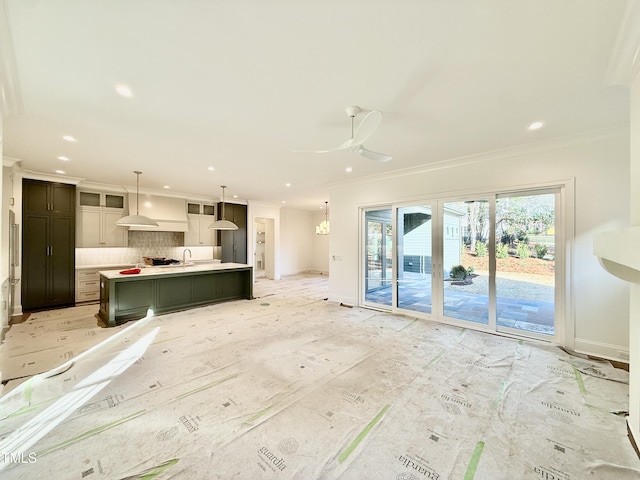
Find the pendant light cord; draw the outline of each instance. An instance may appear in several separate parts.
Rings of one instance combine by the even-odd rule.
[[[136,215],[139,215],[139,175],[143,172],[139,171],[135,171],[133,172],[137,175],[136,194]]]

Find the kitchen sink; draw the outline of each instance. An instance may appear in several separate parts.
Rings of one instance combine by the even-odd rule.
[[[162,268],[179,267],[181,267],[192,266],[196,264],[192,262],[185,262],[187,263],[179,262],[177,263],[173,263],[165,265],[154,265],[154,267]]]

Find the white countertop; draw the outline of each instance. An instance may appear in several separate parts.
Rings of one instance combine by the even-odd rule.
[[[188,261],[186,266],[177,265],[163,266],[148,266],[142,267],[140,274],[119,274],[122,269],[116,270],[110,270],[100,271],[100,275],[108,279],[155,276],[170,274],[188,274],[194,272],[228,270],[251,267],[251,265],[235,263],[217,263],[189,264]]]

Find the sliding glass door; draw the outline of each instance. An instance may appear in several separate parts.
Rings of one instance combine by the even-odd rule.
[[[365,287],[365,302],[377,305],[392,306],[393,231],[391,207],[386,209],[370,210],[365,213]]]
[[[398,208],[397,213],[397,269],[396,276],[397,302],[398,308],[427,313],[432,313],[433,218],[431,204],[418,205]]]
[[[489,271],[487,247],[489,243],[489,211],[490,201],[483,199],[469,199],[457,201],[440,202],[442,251],[443,316],[485,325],[489,325]]]
[[[468,197],[434,199],[427,202],[397,205],[364,211],[364,306],[377,306],[385,309],[416,312],[433,319],[488,331],[496,331],[545,339],[552,339],[557,334],[558,300],[564,292],[558,292],[556,279],[564,262],[557,262],[563,251],[556,246],[565,242],[558,234],[563,229],[559,218],[561,191],[560,187],[503,193],[492,193]]]
[[[499,330],[521,333],[526,332],[548,336],[553,336],[555,332],[556,260],[556,211],[558,191],[499,195],[496,201],[496,276],[497,325]]]

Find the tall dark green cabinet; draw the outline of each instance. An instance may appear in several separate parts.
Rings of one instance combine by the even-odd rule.
[[[22,307],[24,311],[63,306],[75,304],[75,185],[28,179],[23,179],[22,246]]]
[[[231,262],[243,264],[247,263],[247,205],[225,203],[225,219],[233,222],[238,226],[238,230],[218,231],[217,245],[221,246],[221,259],[223,263]],[[222,203],[217,204],[218,219],[222,219]]]

